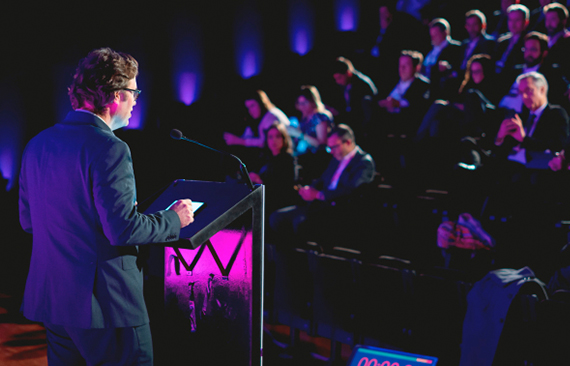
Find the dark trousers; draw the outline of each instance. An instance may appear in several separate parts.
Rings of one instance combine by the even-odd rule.
[[[133,327],[93,329],[84,329],[48,324],[44,324],[47,334],[48,354],[48,365],[53,366],[99,365],[112,366],[138,365],[153,366],[153,354],[151,334],[149,324]]]

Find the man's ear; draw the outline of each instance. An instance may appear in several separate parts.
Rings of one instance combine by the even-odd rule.
[[[116,102],[117,103],[121,101],[121,92],[119,91],[114,91],[114,98],[113,102]]]

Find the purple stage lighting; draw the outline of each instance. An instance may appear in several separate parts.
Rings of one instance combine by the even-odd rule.
[[[173,22],[172,35],[174,41],[172,50],[173,72],[173,82],[178,100],[187,106],[199,99],[203,78],[203,51],[201,26],[197,17],[187,16],[181,16]]]
[[[261,18],[257,10],[250,4],[245,4],[236,16],[234,37],[235,53],[238,72],[243,78],[247,79],[260,73],[262,62],[262,35]]]
[[[7,180],[6,192],[10,190],[17,185],[16,184],[23,147],[24,124],[20,115],[21,111],[20,107],[13,93],[8,93],[9,87],[4,88],[0,85],[0,91],[5,98],[0,98],[0,177]]]
[[[312,49],[314,37],[314,13],[311,5],[305,0],[290,0],[289,5],[289,41],[291,50],[301,55],[304,55]]]
[[[360,9],[358,0],[335,0],[335,10],[336,26],[337,30],[342,31],[356,31],[358,27],[359,15]]]

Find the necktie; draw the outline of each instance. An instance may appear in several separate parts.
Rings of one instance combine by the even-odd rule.
[[[532,134],[532,129],[536,116],[534,115],[536,114],[530,113],[528,118],[525,124],[525,134],[528,136]]]

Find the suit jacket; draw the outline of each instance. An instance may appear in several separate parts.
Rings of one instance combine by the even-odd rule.
[[[548,149],[552,152],[557,152],[563,149],[569,137],[569,118],[567,112],[559,106],[548,104],[540,118],[536,123],[536,128],[531,136],[526,136],[520,146],[528,152],[543,152]],[[502,144],[497,150],[497,155],[507,158],[512,149],[520,143],[510,136],[507,136]],[[523,123],[527,120],[530,113],[525,107],[520,117]]]
[[[22,308],[25,316],[31,320],[72,327],[85,328],[125,327],[146,324],[148,320],[142,289],[142,272],[137,263],[138,244],[170,242],[178,240],[181,222],[174,211],[160,211],[152,215],[137,213],[134,175],[130,151],[126,143],[116,137],[108,126],[93,114],[75,111],[68,114],[64,121],[43,131],[30,141],[24,153],[20,178],[20,220],[22,228],[33,235],[32,255]]]
[[[379,114],[379,118],[385,126],[387,132],[392,133],[410,135],[415,133],[419,127],[422,119],[429,107],[432,99],[430,97],[430,80],[418,73],[409,87],[402,97],[408,102],[409,106],[400,108],[400,112],[392,114],[381,110]],[[386,92],[381,98],[383,99],[387,98],[397,84],[393,88]]]
[[[465,54],[469,46],[470,39],[466,39],[462,41],[461,48],[461,54],[463,58],[462,60],[461,69],[465,69],[465,68],[470,57],[477,54],[487,54],[491,56],[495,48],[496,41],[493,37],[485,33],[478,37],[477,43],[470,54]]]
[[[438,99],[445,98],[446,93],[445,86],[448,79],[457,77],[461,65],[462,57],[462,50],[460,42],[449,38],[448,44],[441,52],[438,56],[437,62],[431,67],[430,75],[429,79],[431,83],[430,86],[430,92],[432,99]],[[451,69],[443,71],[443,72],[439,70],[439,62],[446,61],[450,64]]]
[[[340,163],[336,158],[332,158],[327,168],[321,176],[312,186],[323,192],[325,197],[325,202],[331,204],[341,199],[348,199],[357,187],[363,184],[372,182],[375,171],[375,165],[372,157],[357,146],[357,151],[355,155],[347,165],[340,176],[338,182],[336,189],[332,190],[328,188],[335,172]]]
[[[522,48],[524,45],[524,39],[525,33],[523,33],[515,44],[506,58],[505,62],[502,68],[507,70],[514,66],[514,65],[524,63],[524,54]],[[500,37],[497,42],[493,58],[495,62],[499,61],[503,56],[509,45],[512,36],[513,35],[509,32]]]
[[[372,102],[378,91],[373,81],[367,76],[356,70],[355,69],[348,93],[348,103],[344,97],[344,88],[342,94],[342,110],[339,110],[339,115],[335,117],[335,124],[344,123],[351,126],[358,136],[362,128],[369,123],[372,116]]]

